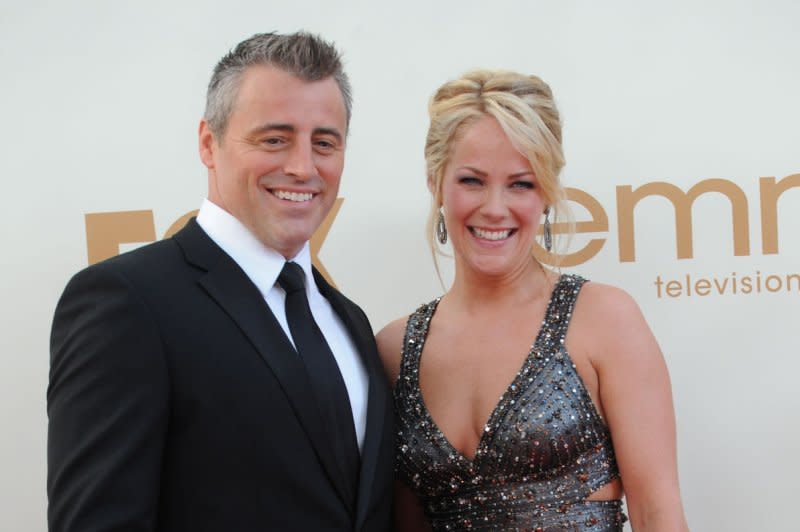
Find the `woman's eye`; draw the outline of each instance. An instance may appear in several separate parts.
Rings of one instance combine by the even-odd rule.
[[[530,181],[515,181],[511,184],[512,188],[526,189],[531,189],[535,188],[534,183]]]
[[[480,179],[476,177],[472,176],[463,176],[458,179],[458,182],[463,184],[470,185],[480,185],[481,183]]]

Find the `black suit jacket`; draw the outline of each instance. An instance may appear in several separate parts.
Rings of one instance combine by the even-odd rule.
[[[349,530],[380,531],[389,529],[393,459],[391,402],[370,326],[364,312],[332,287],[315,271],[316,284],[345,324],[361,356],[369,376],[366,435],[355,512],[348,506],[339,469],[324,434],[322,421],[301,362],[260,293],[235,262],[193,220],[174,237],[86,268],[70,281],[56,308],[51,339],[51,365],[48,392],[48,518],[51,531],[132,531],[147,530],[201,532]]]

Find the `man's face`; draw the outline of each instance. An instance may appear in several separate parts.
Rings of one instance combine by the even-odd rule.
[[[343,169],[346,127],[346,113],[342,95],[334,79],[306,82],[278,68],[269,66],[252,66],[243,74],[237,98],[222,139],[215,138],[205,120],[201,122],[199,135],[201,160],[209,169],[209,199],[238,219],[265,245],[279,252],[288,259],[295,256],[325,218],[336,198]]]

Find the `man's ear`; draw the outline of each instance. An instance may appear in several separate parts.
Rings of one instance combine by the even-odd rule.
[[[215,138],[208,123],[205,119],[201,119],[199,126],[198,134],[199,148],[199,152],[201,160],[208,169],[213,169],[215,166],[214,157],[214,153],[217,148],[217,143]]]

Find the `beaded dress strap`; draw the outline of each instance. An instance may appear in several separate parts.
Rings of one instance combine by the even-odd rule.
[[[398,381],[407,377],[409,372],[413,372],[418,371],[422,348],[428,331],[430,320],[442,297],[440,297],[428,303],[423,304],[410,315],[407,320],[401,353],[400,370],[398,374]]]
[[[579,275],[571,274],[562,274],[556,285],[551,301],[551,305],[546,314],[545,321],[554,333],[558,342],[563,346],[574,308],[579,293],[583,285],[587,280]]]

